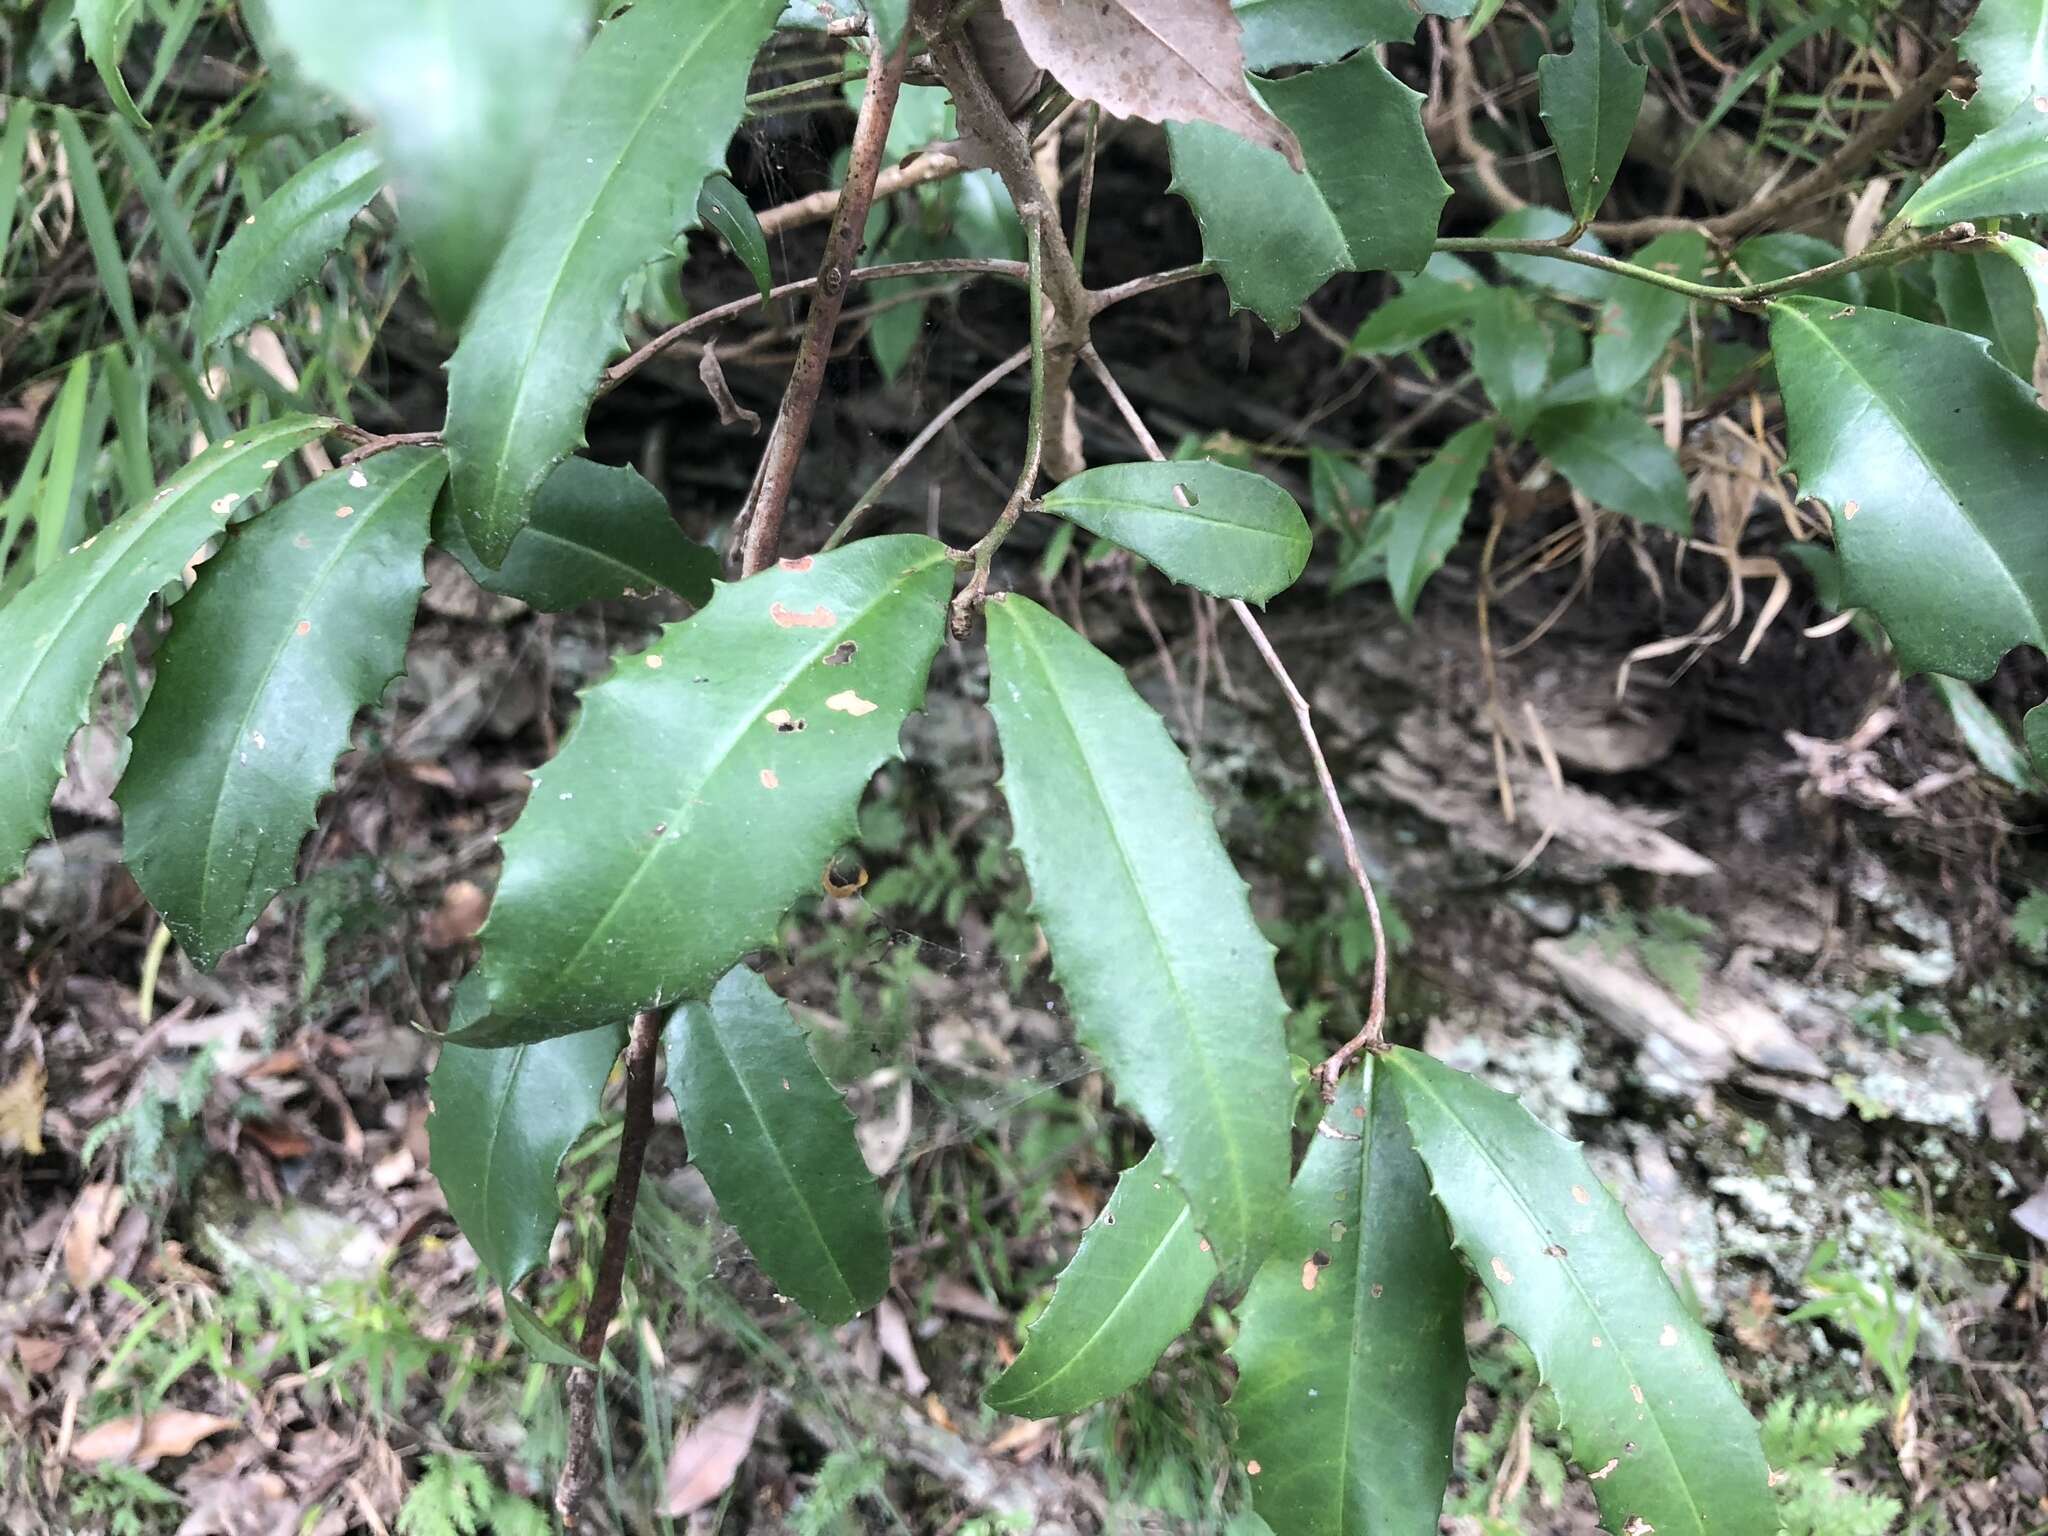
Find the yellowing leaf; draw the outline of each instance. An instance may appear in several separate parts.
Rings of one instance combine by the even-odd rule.
[[[41,1123],[45,1105],[46,1071],[40,1060],[30,1057],[23,1062],[18,1071],[0,1089],[0,1151],[22,1150],[32,1157],[42,1154]]]

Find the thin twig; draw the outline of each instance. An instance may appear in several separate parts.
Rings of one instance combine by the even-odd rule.
[[[957,176],[967,169],[957,157],[941,150],[927,150],[906,164],[885,168],[879,173],[873,195],[876,201],[923,184]],[[823,189],[763,211],[757,218],[764,235],[773,235],[832,218],[840,205],[842,188]]]
[[[1386,939],[1379,905],[1313,722],[1311,709],[1250,609],[1241,599],[1230,599],[1229,605],[1286,697],[1311,758],[1327,811],[1337,832],[1350,874],[1363,897],[1375,943],[1372,990],[1363,1028],[1313,1071],[1325,1102],[1333,1102],[1339,1077],[1360,1052],[1384,1050],[1388,964]],[[1082,359],[1106,392],[1133,435],[1151,460],[1162,461],[1165,455],[1092,343],[1083,349]]]
[[[1085,253],[1093,200],[1100,119],[1100,105],[1090,101],[1088,108],[1073,235],[1070,244],[1077,272],[1084,272]]]
[[[1216,269],[1212,263],[1201,262],[1149,274],[1100,290],[1091,291],[1086,297],[1090,314],[1095,314],[1131,298],[1213,274]]]
[[[822,389],[834,331],[861,243],[907,58],[910,36],[908,28],[894,49],[870,75],[857,120],[842,200],[834,215],[800,350],[763,457],[757,492],[748,511],[742,575],[754,575],[773,561],[794,476]]]
[[[881,495],[919,455],[940,432],[971,404],[1031,359],[1033,349],[1027,346],[1019,349],[983,375],[932,418],[860,497],[821,547],[821,553],[838,547]]]
[[[634,1017],[626,1053],[626,1095],[618,1167],[607,1212],[603,1247],[577,1350],[590,1365],[571,1372],[566,1389],[569,1422],[565,1459],[555,1492],[555,1509],[565,1531],[575,1531],[592,1479],[590,1451],[594,1431],[598,1360],[621,1298],[638,1191],[653,1118],[655,1091],[655,1060],[661,1015],[650,1009]]]

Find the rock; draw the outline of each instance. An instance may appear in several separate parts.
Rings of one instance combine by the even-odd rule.
[[[1646,1130],[1637,1135],[1632,1159],[1608,1148],[1588,1149],[1588,1163],[1621,1201],[1637,1233],[1662,1262],[1675,1288],[1697,1300],[1707,1322],[1717,1321],[1726,1308],[1719,1287],[1719,1235],[1712,1201],[1686,1182],[1673,1163],[1664,1142]]]
[[[2007,1144],[2017,1143],[2028,1129],[2028,1116],[2010,1077],[2000,1076],[1992,1085],[1984,1100],[1983,1107],[1987,1131],[1993,1140]]]
[[[1480,1019],[1432,1019],[1425,1032],[1424,1047],[1429,1054],[1516,1097],[1531,1114],[1561,1134],[1572,1135],[1572,1117],[1604,1118],[1613,1114],[1610,1077],[1589,1066],[1582,1043],[1573,1035],[1504,1030],[1497,1025]]]
[[[1945,1034],[1904,1035],[1895,1046],[1877,1042],[1851,1029],[1844,1032],[1838,1046],[1856,1097],[1910,1123],[1954,1130],[1973,1137],[1980,1133],[1987,1104],[2000,1080],[1990,1067]]]

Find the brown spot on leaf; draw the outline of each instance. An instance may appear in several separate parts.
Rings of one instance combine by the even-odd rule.
[[[312,626],[309,620],[300,620],[295,627],[295,634],[301,637],[303,637],[309,634]]]
[[[651,669],[660,669],[664,663],[662,655],[649,653],[644,656],[645,665]]]
[[[786,734],[803,731],[807,726],[803,718],[793,716],[787,709],[779,708],[764,716],[765,722],[772,726],[778,733]]]
[[[765,768],[760,771],[759,777],[761,785],[766,789],[773,790],[779,788],[779,778],[773,769]]]
[[[344,505],[336,508],[335,517],[338,519],[345,519],[353,515],[355,509],[349,505]]]
[[[826,704],[829,709],[844,712],[859,719],[879,707],[872,701],[861,697],[851,688],[828,697]]]
[[[781,628],[828,628],[836,622],[835,616],[829,608],[821,603],[808,613],[800,613],[790,609],[779,601],[770,604],[769,612],[772,621]]]
[[[1571,1195],[1575,1202],[1583,1205],[1590,1204],[1590,1195],[1582,1186],[1574,1185],[1571,1189]]]
[[[1604,1480],[1612,1474],[1619,1466],[1619,1458],[1610,1458],[1602,1467],[1589,1473],[1590,1479],[1596,1481]]]
[[[842,666],[851,663],[855,656],[858,648],[856,642],[848,640],[840,643],[823,659],[822,664],[828,666]]]
[[[1668,1348],[1675,1347],[1678,1341],[1678,1332],[1674,1324],[1666,1324],[1661,1331],[1659,1338],[1659,1347]]]
[[[795,572],[804,572],[810,570],[813,564],[813,559],[810,555],[800,557],[779,559],[777,563],[780,569]]]
[[[1859,503],[1853,499],[1842,502],[1842,514],[1844,521],[1851,520],[1860,509]]]
[[[1545,1247],[1544,1254],[1554,1259],[1562,1259],[1567,1257],[1568,1251],[1562,1244],[1552,1243]]]
[[[1498,1281],[1504,1285],[1512,1285],[1514,1281],[1514,1276],[1508,1265],[1498,1256],[1493,1256],[1490,1261],[1491,1270]]]
[[[1261,1471],[1261,1464],[1255,1459],[1247,1461],[1246,1468],[1248,1475],[1253,1476],[1258,1476]]]
[[[1383,1284],[1375,1282],[1370,1288],[1370,1293],[1373,1299],[1379,1299],[1383,1297],[1385,1288]]]

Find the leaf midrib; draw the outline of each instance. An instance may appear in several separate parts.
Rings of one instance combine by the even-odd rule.
[[[1099,509],[1104,512],[1156,517],[1197,522],[1233,533],[1277,541],[1291,550],[1302,543],[1289,530],[1262,526],[1203,513],[1198,504],[1190,507],[1164,506],[1119,497],[1076,495],[1057,499],[1049,498],[1041,504],[1046,511],[1070,517],[1073,509]]]
[[[1403,1065],[1397,1055],[1390,1061],[1451,1120],[1493,1173],[1497,1187],[1506,1192],[1536,1236],[1548,1240],[1546,1229],[1520,1188],[1473,1127],[1420,1073]],[[1709,1528],[1654,1401],[1646,1391],[1643,1405],[1679,1487],[1684,1494],[1695,1526],[1703,1532]],[[1638,1384],[1644,1379],[1633,1368],[1614,1329],[1592,1301],[1568,1256],[1557,1261],[1602,1335],[1612,1343],[1616,1362],[1630,1381]],[[1615,1215],[1622,1215],[1609,1196],[1609,1203]]]

